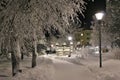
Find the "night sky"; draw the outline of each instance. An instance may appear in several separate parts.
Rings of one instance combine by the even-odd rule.
[[[84,27],[86,29],[90,29],[91,22],[92,20],[92,16],[97,12],[103,10],[101,11],[105,11],[106,1],[107,0],[85,0],[83,1],[87,2],[86,9],[84,13],[85,17],[86,18],[84,18],[80,16],[80,18],[82,21],[82,27]],[[94,1],[94,2],[93,3],[93,1]]]

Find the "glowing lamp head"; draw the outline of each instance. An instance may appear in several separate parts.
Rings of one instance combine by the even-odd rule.
[[[95,16],[97,20],[102,20],[104,15],[104,13],[102,12],[98,12],[100,13],[96,13]]]

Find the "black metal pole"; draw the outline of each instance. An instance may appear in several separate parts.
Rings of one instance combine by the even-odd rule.
[[[102,59],[101,46],[101,25],[102,27],[101,22],[100,20],[98,21],[99,27],[99,67],[102,68]]]
[[[70,51],[68,57],[71,57],[71,45],[69,41],[70,49]]]

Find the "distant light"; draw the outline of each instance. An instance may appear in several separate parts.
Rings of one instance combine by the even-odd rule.
[[[95,15],[97,19],[98,20],[102,20],[102,19],[104,15],[104,13],[102,12],[98,12],[100,13],[96,13]]]
[[[71,46],[73,43],[74,42],[70,42]]]
[[[83,33],[81,33],[81,36],[83,36]]]
[[[68,40],[72,40],[72,37],[70,36],[68,36]]]
[[[54,47],[53,43],[52,45],[51,43],[51,47]]]

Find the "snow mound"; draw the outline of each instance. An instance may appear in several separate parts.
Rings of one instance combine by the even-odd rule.
[[[53,77],[54,71],[52,63],[49,63],[52,61],[49,59],[43,59],[41,63],[40,61],[41,65],[40,63],[37,67],[28,69],[28,70],[22,73],[20,73],[14,77],[13,78],[12,80],[54,80]]]

